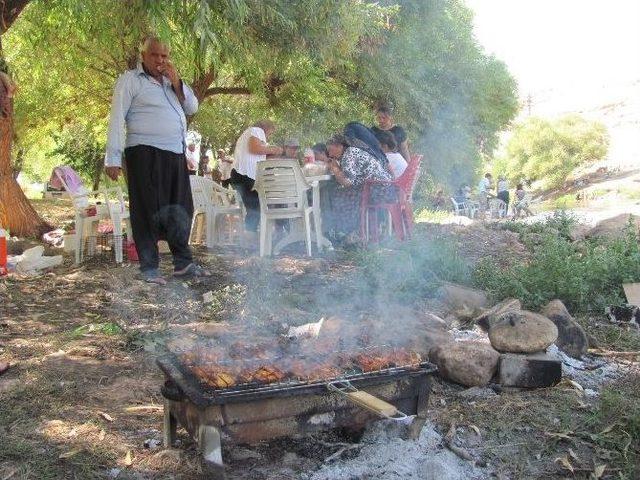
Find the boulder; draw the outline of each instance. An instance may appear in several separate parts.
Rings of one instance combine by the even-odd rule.
[[[440,345],[431,350],[429,357],[431,362],[437,365],[440,375],[444,378],[469,387],[476,386],[485,386],[490,382],[496,371],[500,355],[489,344],[478,342],[452,342]]]
[[[552,301],[540,312],[552,321],[556,326],[558,330],[558,337],[555,343],[563,352],[575,358],[579,358],[586,353],[589,347],[589,342],[586,334],[582,327],[574,320],[562,302],[557,299]]]
[[[489,330],[489,338],[493,347],[500,352],[525,353],[530,353],[542,351],[555,342],[558,336],[558,329],[552,321],[541,315],[531,312],[521,310],[507,312],[498,317]]]
[[[630,214],[621,214],[614,217],[603,220],[597,223],[587,234],[587,238],[606,238],[619,237],[623,235],[626,226],[631,222],[636,232],[640,226],[640,217]]]
[[[580,241],[584,240],[592,229],[590,226],[583,224],[577,224],[571,228],[568,235],[570,240],[574,242]]]
[[[522,306],[520,300],[513,298],[509,298],[504,300],[475,318],[475,323],[479,325],[483,330],[488,331],[493,323],[503,314],[510,311],[516,311],[521,310]]]
[[[486,308],[488,304],[487,294],[483,291],[451,283],[445,283],[437,290],[437,297],[448,308],[448,312],[460,312],[469,311],[474,312]]]

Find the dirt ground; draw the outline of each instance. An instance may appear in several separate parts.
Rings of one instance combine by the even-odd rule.
[[[225,328],[250,322],[258,328],[277,328],[281,323],[302,324],[332,313],[355,314],[364,307],[355,300],[345,313],[356,265],[340,252],[309,260],[296,253],[271,260],[258,258],[255,252],[229,248],[212,252],[197,249],[198,259],[216,274],[210,278],[186,281],[172,280],[166,288],[140,282],[134,264],[117,267],[106,258],[97,257],[76,268],[67,255],[64,266],[35,278],[8,277],[0,280],[0,361],[10,361],[10,370],[0,377],[0,479],[200,479],[201,469],[194,442],[181,429],[177,449],[162,449],[162,399],[159,388],[164,379],[153,360],[166,340],[182,333],[209,328]],[[478,396],[467,396],[463,388],[435,379],[430,404],[431,420],[436,429],[470,455],[468,462],[484,470],[487,478],[590,478],[604,464],[605,471],[595,478],[625,478],[624,463],[628,451],[637,452],[639,440],[631,437],[624,452],[617,448],[625,425],[609,424],[598,408],[598,395],[590,397],[566,380],[556,388],[527,392],[484,391]],[[299,439],[282,439],[254,446],[224,447],[230,479],[306,479],[343,445],[356,441],[336,432]],[[421,226],[417,234],[426,242],[435,237],[452,237],[473,261],[487,255],[512,258],[525,253],[512,232]],[[68,210],[43,201],[38,206],[53,223],[60,224]],[[618,391],[638,390],[640,382],[633,383],[635,366],[627,362]],[[202,293],[213,291],[215,300],[205,306]],[[168,275],[170,262],[165,254],[162,265]]]

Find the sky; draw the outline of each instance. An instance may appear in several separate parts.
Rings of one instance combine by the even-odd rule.
[[[522,97],[549,89],[568,90],[575,88],[601,88],[614,83],[625,83],[640,79],[640,0],[466,0],[467,5],[475,12],[474,28],[477,40],[485,50],[505,62],[519,83],[519,92]]]

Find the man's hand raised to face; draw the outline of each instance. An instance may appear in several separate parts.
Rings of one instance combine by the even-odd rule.
[[[169,79],[171,83],[174,88],[180,88],[180,78],[173,64],[169,61],[158,67],[158,71]]]
[[[117,181],[121,171],[120,167],[109,166],[104,168],[107,175],[111,180],[116,181]]]

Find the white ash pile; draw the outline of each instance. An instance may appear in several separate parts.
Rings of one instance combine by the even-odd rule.
[[[354,458],[337,461],[324,466],[314,473],[303,476],[304,480],[349,480],[353,479],[366,480],[413,480],[481,480],[491,478],[489,468],[476,467],[473,463],[463,459],[445,447],[445,439],[429,424],[425,425],[418,440],[403,440],[394,426],[384,422],[377,422],[368,429],[361,441],[362,447]]]

